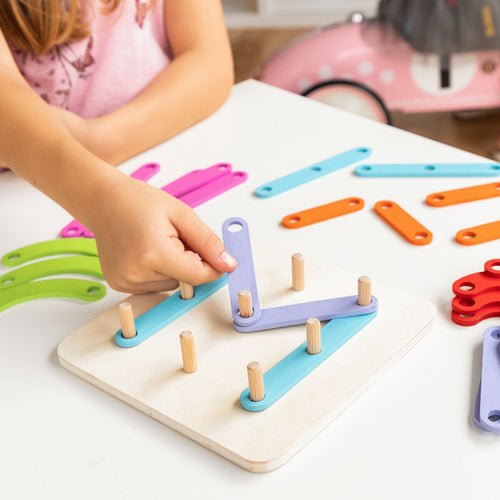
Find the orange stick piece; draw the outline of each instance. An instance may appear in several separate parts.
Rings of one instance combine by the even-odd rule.
[[[500,183],[496,182],[495,183],[491,183],[479,185],[436,193],[433,193],[427,196],[426,201],[427,204],[434,207],[440,207],[486,199],[500,196]]]
[[[364,206],[364,202],[361,198],[351,197],[352,198],[347,198],[292,214],[285,216],[282,220],[282,224],[285,228],[292,229],[304,227],[313,224],[347,214],[361,210]]]
[[[500,239],[500,220],[497,221],[477,226],[462,230],[456,233],[456,242],[463,245],[474,245]]]
[[[433,236],[431,232],[393,201],[384,200],[376,203],[374,207],[374,212],[386,222],[410,243],[416,245],[426,245],[431,243]]]

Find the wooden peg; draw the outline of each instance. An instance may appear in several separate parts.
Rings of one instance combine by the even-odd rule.
[[[241,290],[238,292],[238,296],[239,312],[240,316],[244,318],[248,318],[252,316],[253,312],[251,292],[248,290]]]
[[[265,398],[265,394],[263,376],[261,363],[257,362],[252,362],[247,365],[248,383],[249,381],[250,399],[253,401],[260,401]]]
[[[194,296],[194,287],[186,283],[180,282],[179,281],[180,289],[180,295],[182,299],[187,300],[192,299]]]
[[[119,315],[122,332],[122,336],[127,339],[135,337],[137,335],[134,318],[132,307],[129,302],[124,302],[119,305]]]
[[[188,331],[184,331],[180,333],[180,340],[183,363],[183,368],[184,372],[189,374],[193,373],[197,371],[197,362],[195,349],[194,338],[192,332]]]
[[[313,355],[318,354],[322,351],[321,342],[321,326],[320,321],[316,318],[309,318],[306,322],[307,348],[307,353]]]
[[[292,286],[293,290],[299,291],[304,290],[305,285],[304,272],[304,256],[300,253],[296,253],[292,255]]]
[[[358,305],[365,306],[371,304],[371,279],[367,276],[361,276],[358,280],[358,299],[357,301]]]

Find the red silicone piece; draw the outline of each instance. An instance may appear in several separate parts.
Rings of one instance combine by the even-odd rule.
[[[466,298],[471,298],[483,293],[495,290],[500,290],[500,259],[493,259],[486,262],[484,266],[485,271],[464,276],[453,283],[452,288],[454,294],[459,297]]]
[[[491,305],[493,306],[486,307],[480,310],[479,312],[468,315],[464,315],[452,310],[451,317],[454,323],[463,326],[472,326],[488,318],[493,317],[500,317],[500,305]]]

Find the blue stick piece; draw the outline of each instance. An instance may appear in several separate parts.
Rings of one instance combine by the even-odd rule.
[[[475,424],[483,430],[495,433],[500,433],[500,326],[494,326],[485,330],[483,337],[483,351],[481,381],[478,391],[473,417]]]
[[[347,296],[304,303],[282,306],[273,308],[261,309],[261,315],[259,321],[249,326],[241,323],[246,319],[239,316],[234,321],[234,326],[237,331],[246,333],[302,324],[305,324],[308,318],[314,317],[321,321],[329,320],[351,316],[365,315],[373,312],[377,310],[378,304],[377,298],[373,296],[370,304],[366,306],[361,306],[357,304],[357,296]]]
[[[375,318],[376,311],[367,315],[334,319],[321,328],[322,348],[321,353],[313,355],[307,353],[307,342],[302,344],[263,375],[264,382],[265,396],[261,401],[251,401],[249,387],[241,393],[240,400],[241,404],[244,409],[255,412],[267,409],[324,361],[355,335]]]
[[[152,308],[148,311],[135,319],[135,323],[137,334],[135,337],[127,339],[122,336],[122,329],[118,330],[115,335],[116,344],[121,347],[135,347],[172,322],[179,317],[187,312],[227,284],[227,276],[225,275],[216,281],[204,284],[194,287],[194,298],[186,300],[181,298],[180,291],[172,295]]]
[[[354,171],[356,175],[366,177],[488,177],[500,175],[500,165],[488,163],[465,163],[461,164],[447,163],[430,163],[428,164],[384,164],[358,165]]]
[[[222,228],[224,244],[229,253],[234,256],[238,263],[236,269],[228,274],[228,280],[233,321],[243,327],[248,327],[255,324],[259,321],[261,314],[254,266],[248,225],[244,219],[238,218],[230,218],[224,222]],[[250,318],[244,318],[239,315],[238,292],[241,290],[249,290],[251,294],[252,302],[254,313]]]
[[[256,188],[255,193],[259,198],[267,198],[272,197],[311,181],[363,160],[371,155],[371,149],[366,147],[361,147],[346,151],[340,154],[324,160],[267,183]]]

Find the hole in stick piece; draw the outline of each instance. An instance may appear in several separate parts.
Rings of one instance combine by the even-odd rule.
[[[132,307],[130,303],[124,302],[119,305],[119,314],[120,322],[122,330],[122,336],[125,338],[133,338],[137,335]]]
[[[184,331],[180,333],[180,341],[183,363],[183,368],[184,372],[189,374],[193,373],[197,371],[197,362],[195,349],[194,338],[192,332],[188,331]]]
[[[265,397],[265,393],[263,377],[262,367],[259,362],[252,362],[247,365],[248,383],[249,383],[250,399],[252,401],[262,401]]]
[[[361,276],[358,280],[358,297],[357,301],[358,305],[363,306],[368,306],[371,302],[371,279],[367,276]]]

